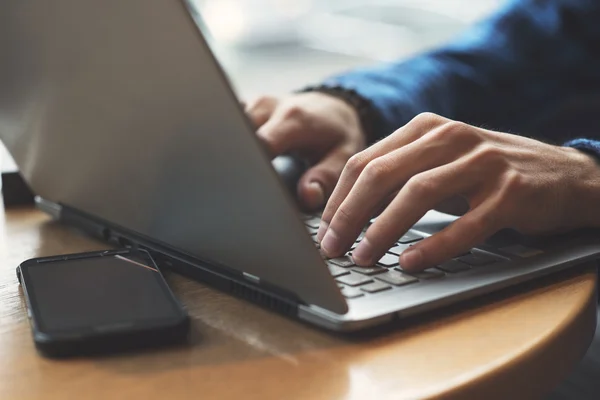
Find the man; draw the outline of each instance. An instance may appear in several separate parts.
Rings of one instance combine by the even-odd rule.
[[[595,211],[600,199],[600,172],[595,159],[600,143],[591,140],[577,139],[561,147],[524,137],[530,136],[560,144],[567,138],[600,136],[600,3],[592,0],[513,0],[494,17],[473,28],[455,43],[407,61],[355,71],[332,78],[320,86],[284,99],[262,98],[247,108],[273,155],[293,151],[309,158],[315,165],[303,177],[298,187],[299,197],[309,209],[326,205],[319,235],[325,253],[336,257],[347,251],[366,222],[384,205],[388,205],[354,253],[358,265],[369,265],[428,210],[449,197],[463,196],[471,209],[452,226],[403,253],[402,266],[410,270],[427,268],[466,250],[501,228],[510,227],[526,233],[540,234],[586,226],[600,226],[600,212]],[[583,101],[595,95],[595,103]],[[560,109],[574,112],[560,115]],[[385,136],[369,148],[364,147]],[[498,132],[515,132],[524,136]]]
[[[497,14],[468,31],[454,43],[409,60],[353,71],[283,99],[264,97],[247,106],[248,112],[273,155],[294,151],[309,159],[314,166],[305,173],[298,185],[298,196],[306,207],[314,209],[325,207],[318,237],[325,253],[333,258],[346,252],[370,217],[383,210],[353,254],[356,264],[367,266],[378,260],[395,241],[427,211],[452,198],[463,198],[469,206],[467,212],[449,227],[414,246],[399,258],[403,269],[421,271],[467,250],[504,227],[530,234],[543,234],[583,227],[600,227],[600,141],[593,140],[600,137],[600,0],[517,0],[508,2]]]

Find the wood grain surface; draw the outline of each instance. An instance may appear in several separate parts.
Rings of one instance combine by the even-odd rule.
[[[31,257],[102,249],[107,247],[51,220],[39,211],[24,209],[3,212],[0,208],[0,399],[293,399],[406,399],[429,398],[486,399],[525,399],[538,398],[552,389],[571,369],[587,349],[595,326],[595,268],[589,266],[530,285],[520,287],[380,330],[352,336],[335,335],[277,315],[179,276],[167,274],[174,290],[188,308],[193,320],[190,343],[181,347],[112,356],[55,361],[43,358],[36,352],[31,337],[25,306],[15,272],[17,264]]]

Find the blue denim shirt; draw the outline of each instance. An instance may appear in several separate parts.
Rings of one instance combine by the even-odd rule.
[[[410,59],[356,70],[332,78],[324,83],[353,89],[371,101],[381,116],[376,134],[380,137],[390,134],[419,113],[427,111],[482,127],[534,137],[552,143],[568,145],[600,154],[600,0],[513,0],[507,2],[496,14],[474,26],[448,45]]]

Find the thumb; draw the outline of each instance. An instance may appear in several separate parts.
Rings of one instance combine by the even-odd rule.
[[[329,197],[333,191],[337,183],[343,169],[350,156],[347,151],[338,148],[328,154],[317,164],[305,172],[298,184],[298,197],[302,205],[309,210],[316,210],[324,207]]]

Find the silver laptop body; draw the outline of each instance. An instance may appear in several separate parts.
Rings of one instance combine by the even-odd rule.
[[[422,312],[572,266],[600,254],[600,245],[594,234],[529,242],[488,243],[473,251],[458,270],[438,268],[435,279],[412,277],[372,293],[345,282],[344,277],[366,276],[365,281],[384,283],[377,275],[361,275],[348,265],[323,260],[304,223],[315,220],[301,215],[258,141],[227,80],[202,35],[187,2],[179,0],[30,0],[2,2],[0,15],[0,137],[16,161],[27,182],[41,199],[40,204],[59,218],[105,240],[142,246],[152,251],[165,266],[288,315],[334,330],[356,330]],[[438,213],[429,213],[411,232],[412,237],[425,237],[448,225],[454,218]],[[384,268],[400,273],[393,265]],[[343,296],[349,290],[354,296]]]

